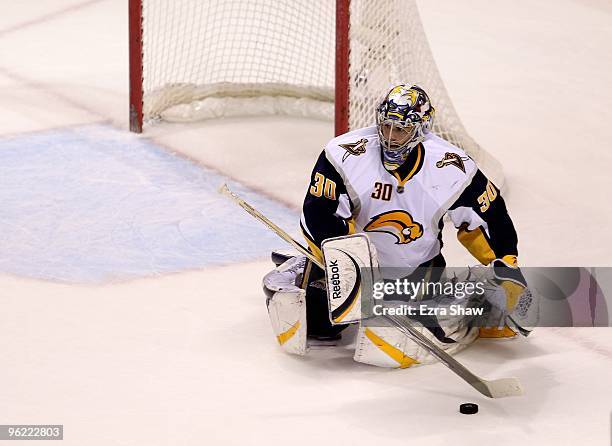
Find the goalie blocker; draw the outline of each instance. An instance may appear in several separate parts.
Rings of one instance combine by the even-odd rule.
[[[329,314],[330,320],[333,325],[359,322],[362,318],[362,290],[369,287],[371,290],[376,279],[374,274],[378,267],[378,263],[375,249],[365,234],[355,234],[325,240],[322,244],[321,249],[324,258]]]

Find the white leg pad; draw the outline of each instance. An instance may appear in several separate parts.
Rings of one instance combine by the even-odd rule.
[[[403,368],[435,362],[436,360],[429,352],[421,347],[408,336],[401,332],[397,328],[388,326],[374,327],[361,325],[359,329],[354,360],[360,362],[382,367]],[[462,350],[472,343],[478,336],[478,329],[466,327],[451,336],[458,342],[452,343],[442,343],[427,329],[415,324],[424,335],[449,354],[454,354]]]
[[[289,353],[299,355],[305,355],[307,351],[306,291],[297,286],[298,276],[303,272],[306,261],[305,256],[299,256],[288,260],[266,275],[263,280],[263,287],[268,297],[266,302],[269,316],[275,337],[282,349]]]
[[[282,349],[289,353],[297,355],[305,355],[307,351],[307,334],[305,290],[297,288],[290,290],[285,290],[277,292],[268,300],[268,312],[273,330],[277,340]]]

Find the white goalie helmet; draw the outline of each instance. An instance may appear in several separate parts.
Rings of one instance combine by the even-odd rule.
[[[431,130],[435,111],[425,91],[417,85],[409,86],[405,84],[400,84],[391,89],[377,108],[376,121],[385,167],[391,170],[397,169],[406,159],[411,150],[424,140],[425,134]]]

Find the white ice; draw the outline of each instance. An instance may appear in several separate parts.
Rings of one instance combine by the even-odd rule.
[[[269,261],[257,260],[94,285],[38,280],[5,272],[0,278],[0,423],[65,424],[65,444],[83,445],[302,444],[529,444],[610,444],[612,433],[612,332],[608,329],[539,329],[529,339],[508,343],[480,342],[457,357],[484,377],[518,376],[526,389],[525,397],[497,401],[485,400],[439,364],[401,371],[383,370],[354,363],[348,349],[317,350],[304,359],[282,355],[272,338],[260,287],[260,278],[270,267]],[[432,49],[455,106],[472,136],[503,162],[509,185],[507,203],[520,235],[520,263],[532,266],[609,266],[611,209],[609,205],[612,101],[612,5],[606,0],[553,0],[529,1],[440,0],[418,3]],[[127,128],[127,5],[121,0],[51,0],[3,2],[0,18],[0,139],[102,123],[124,132]],[[148,129],[142,140],[161,146],[298,211],[314,159],[332,133],[332,123],[285,118],[253,118],[244,122],[234,119],[196,124],[163,125]],[[446,227],[445,252],[449,262],[460,265],[473,262]],[[468,401],[480,404],[478,416],[458,415],[458,404]],[[9,229],[0,242],[15,240]],[[45,219],[45,214],[32,211],[32,219]]]

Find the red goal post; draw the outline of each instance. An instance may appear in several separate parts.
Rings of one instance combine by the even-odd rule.
[[[129,0],[129,70],[129,119],[130,129],[132,132],[141,133],[143,126],[143,55],[142,24],[143,20],[142,13],[142,4],[144,0]]]
[[[334,119],[336,134],[373,123],[376,105],[389,88],[400,83],[417,83],[425,88],[437,110],[433,131],[450,142],[465,149],[496,184],[502,188],[504,179],[500,164],[467,134],[449,98],[428,45],[415,0],[258,0],[129,0],[130,104],[130,131],[141,132],[144,124],[161,120],[189,121],[227,116],[278,114]]]

